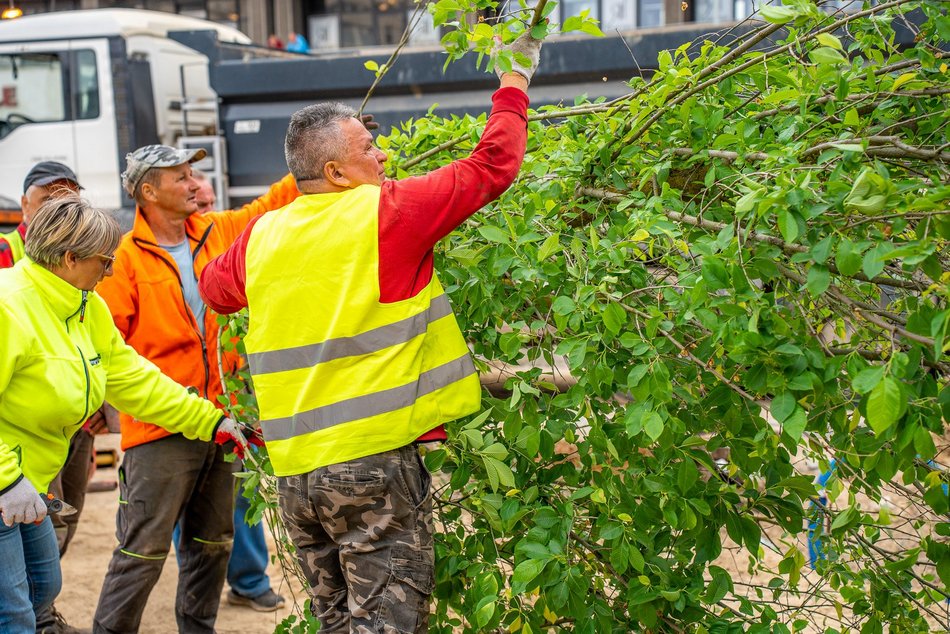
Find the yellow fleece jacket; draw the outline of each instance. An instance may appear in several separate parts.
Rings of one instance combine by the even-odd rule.
[[[0,494],[25,477],[43,494],[66,460],[70,439],[105,399],[119,409],[144,420],[162,421],[168,429],[189,437],[209,441],[222,413],[210,402],[193,395],[125,344],[104,301],[93,292],[83,292],[39,265],[24,258],[11,269],[0,270]]]

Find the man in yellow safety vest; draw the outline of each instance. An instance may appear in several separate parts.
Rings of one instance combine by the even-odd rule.
[[[223,314],[250,306],[250,320],[245,343],[260,409],[262,430],[279,484],[281,509],[314,594],[313,610],[325,632],[376,631],[426,632],[434,574],[430,480],[415,443],[446,438],[442,424],[478,410],[480,402],[479,380],[462,333],[433,268],[433,246],[473,213],[502,194],[516,178],[526,149],[527,85],[538,64],[541,43],[526,33],[509,46],[515,55],[514,72],[502,73],[483,136],[470,156],[425,175],[400,181],[385,179],[386,154],[378,149],[352,109],[339,103],[316,104],[296,112],[291,120],[284,146],[288,164],[303,195],[282,209],[255,219],[229,249],[205,268],[198,287],[208,306]]]

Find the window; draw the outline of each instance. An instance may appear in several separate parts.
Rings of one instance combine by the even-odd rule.
[[[734,10],[734,0],[697,0],[695,7],[696,22],[705,23],[714,23],[730,21],[734,18],[733,14]]]
[[[603,0],[603,16],[601,28],[605,33],[619,30],[621,31],[635,28],[636,24],[636,0]]]
[[[6,136],[16,127],[25,123],[63,121],[66,116],[66,107],[62,61],[59,55],[54,53],[25,53],[21,54],[0,54],[0,137]]]
[[[76,66],[75,85],[75,119],[81,120],[98,118],[100,111],[98,78],[95,54],[93,50],[80,50],[75,53]]]
[[[600,20],[598,0],[562,0],[562,18],[565,19],[569,17],[580,15],[583,10],[587,10],[589,17]]]
[[[650,27],[661,26],[665,23],[664,6],[664,0],[640,0],[639,5],[639,16],[638,25],[641,27]]]
[[[755,9],[752,5],[752,0],[734,0],[734,18],[737,20],[742,20],[750,16]]]

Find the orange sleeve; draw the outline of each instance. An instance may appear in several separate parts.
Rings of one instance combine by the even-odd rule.
[[[136,288],[131,276],[134,268],[120,246],[113,269],[113,274],[103,279],[96,288],[96,292],[104,299],[109,308],[116,326],[126,341],[130,338],[138,309],[137,305],[138,301]]]
[[[296,199],[300,194],[292,174],[288,174],[280,180],[273,184],[265,194],[240,208],[235,210],[208,213],[217,228],[222,231],[226,241],[231,242],[238,237],[252,219],[270,211],[279,209]]]

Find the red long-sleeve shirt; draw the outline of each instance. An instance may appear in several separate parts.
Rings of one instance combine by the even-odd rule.
[[[499,196],[511,185],[518,173],[525,152],[528,96],[519,88],[505,87],[493,94],[493,108],[480,141],[469,157],[455,161],[428,174],[399,181],[386,180],[382,185],[379,206],[379,271],[380,301],[384,303],[396,302],[413,297],[428,285],[433,276],[433,246],[479,209]],[[246,256],[247,246],[256,218],[228,250],[206,266],[200,277],[199,290],[207,305],[220,314],[233,313],[247,306],[246,287]],[[420,440],[445,439],[444,429],[440,426],[424,435]]]

